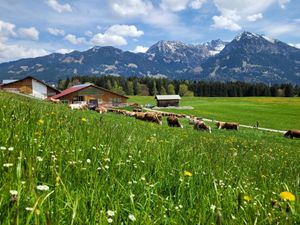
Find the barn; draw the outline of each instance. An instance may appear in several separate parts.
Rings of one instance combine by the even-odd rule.
[[[24,78],[19,80],[3,80],[3,82],[0,86],[0,88],[7,91],[21,93],[33,96],[37,98],[44,99],[55,95],[60,93],[61,92],[52,87],[44,82],[37,79],[31,76],[28,76]]]
[[[178,95],[156,95],[155,98],[157,101],[157,106],[160,107],[176,106],[177,108],[179,105],[179,100],[182,98]]]
[[[67,104],[80,103],[84,102],[90,104],[94,105],[99,106],[99,105],[108,107],[113,106],[123,106],[127,105],[127,101],[128,97],[124,96],[101,87],[99,87],[95,85],[90,83],[85,83],[87,84],[82,84],[71,87],[54,96],[51,97],[54,99],[58,99],[62,102]]]

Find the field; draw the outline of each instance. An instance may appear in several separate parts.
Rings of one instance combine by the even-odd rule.
[[[179,113],[184,113],[190,115],[194,115],[201,116],[205,118],[223,121],[235,121],[245,125],[254,125],[258,121],[261,127],[286,130],[291,129],[300,129],[300,121],[299,117],[300,113],[300,98],[283,98],[261,97],[237,98],[223,98],[215,97],[211,98],[199,97],[183,97],[180,103],[180,106],[193,106],[194,110],[165,110],[167,111],[171,111]],[[150,103],[156,106],[156,102],[153,97],[132,96],[129,101],[138,102],[141,104],[145,104]]]
[[[300,156],[299,140],[284,139],[281,134],[245,129],[236,132],[213,129],[212,134],[194,131],[184,120],[185,129],[169,128],[165,123],[161,126],[110,113],[102,115],[89,111],[72,111],[63,105],[57,105],[0,92],[0,224],[143,224],[300,224],[299,186]],[[217,119],[238,120],[242,123],[251,122],[247,114],[241,116],[241,111],[228,111],[223,108],[213,109],[212,104],[206,111],[201,111],[201,102],[196,101],[194,111],[208,117],[213,116]],[[296,126],[299,121],[294,119],[299,109],[282,99],[284,105],[289,105],[291,110],[277,126],[276,120],[263,117],[260,113],[253,114],[253,119],[259,118],[266,123],[265,127],[280,128],[287,126]],[[193,105],[193,99],[187,99],[184,104]],[[208,99],[203,99],[204,103],[209,106]],[[247,104],[258,105],[249,100]],[[277,111],[270,106],[270,111]],[[239,99],[233,101],[243,101]]]

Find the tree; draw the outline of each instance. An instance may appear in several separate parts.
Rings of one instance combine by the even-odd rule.
[[[162,85],[160,93],[162,95],[166,95],[167,94],[166,90]]]
[[[119,94],[124,95],[125,93],[122,87],[118,85],[117,81],[115,79],[114,81],[112,91],[114,91],[114,92]]]
[[[157,95],[157,91],[156,82],[154,79],[152,82],[152,86],[151,95],[153,96]]]
[[[142,92],[141,85],[138,80],[135,80],[134,83],[134,95],[141,95]]]
[[[134,95],[134,86],[132,81],[127,80],[126,83],[126,94],[129,95]]]
[[[146,84],[141,84],[141,95],[144,96],[149,96],[149,89]]]
[[[167,88],[167,93],[170,95],[174,95],[175,93],[175,89],[174,85],[170,83]]]
[[[291,84],[287,84],[284,89],[284,96],[287,97],[294,97],[294,89],[292,85]]]
[[[185,96],[185,94],[188,90],[188,86],[185,84],[180,84],[179,87],[179,95],[181,96]]]

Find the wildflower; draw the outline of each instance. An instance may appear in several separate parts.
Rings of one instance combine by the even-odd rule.
[[[136,221],[136,219],[134,215],[133,214],[129,214],[128,218],[130,219],[128,220],[134,221],[132,222]]]
[[[7,163],[3,164],[3,167],[7,167],[8,168],[13,166],[13,164],[11,163]]]
[[[291,201],[295,201],[295,195],[294,195],[290,192],[284,191],[286,192],[282,192],[281,191],[280,196],[283,200]]]
[[[8,149],[9,151],[13,151],[14,149],[14,147],[9,147]]]
[[[210,208],[213,212],[215,211],[216,207],[215,205],[211,205]]]
[[[104,169],[109,169],[109,166],[107,165],[103,166],[106,168]]]
[[[1,146],[0,149],[1,150],[6,150],[6,147],[5,146]]]
[[[38,156],[36,157],[37,161],[41,162],[42,161],[43,161],[42,157]]]
[[[38,119],[38,124],[41,125],[45,124],[44,123],[44,120],[40,119],[39,121]]]
[[[90,161],[92,160],[88,159],[85,161],[89,164],[92,162]]]
[[[192,177],[192,173],[188,171],[184,171],[184,176]]]
[[[25,210],[28,211],[33,211],[35,209],[31,207],[26,207]]]
[[[146,180],[145,177],[141,177],[140,180],[145,181]]]
[[[38,185],[37,188],[38,190],[45,191],[49,191],[49,186],[45,185]]]
[[[246,195],[243,197],[244,200],[248,202],[252,200],[252,198],[250,196]]]
[[[86,118],[82,118],[81,121],[83,122],[87,122],[87,119]]]
[[[107,213],[108,216],[111,217],[115,216],[115,212],[111,210],[108,210]]]
[[[113,219],[111,218],[109,218],[107,219],[108,223],[112,223],[113,221]]]
[[[18,195],[18,191],[15,190],[11,190],[9,191],[11,195]]]
[[[56,179],[56,185],[59,185],[60,180],[61,182],[61,177],[59,176],[57,176]]]

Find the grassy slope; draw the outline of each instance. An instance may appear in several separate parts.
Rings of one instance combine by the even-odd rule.
[[[174,112],[191,114],[217,120],[226,121],[236,121],[246,125],[254,125],[258,120],[261,127],[265,127],[270,128],[286,130],[291,129],[300,129],[300,122],[299,118],[300,112],[300,98],[279,98],[263,97],[241,98],[213,98],[191,97],[182,98],[180,106],[193,106],[194,110],[173,110]],[[131,96],[130,101],[142,104],[151,103],[155,105],[155,101],[153,97],[149,97]]]
[[[127,216],[134,213],[138,224],[210,224],[222,218],[224,224],[253,224],[256,220],[261,224],[283,223],[288,218],[286,224],[299,222],[299,200],[292,204],[293,213],[286,213],[271,207],[271,199],[279,199],[280,191],[289,190],[298,196],[299,172],[299,141],[284,139],[281,135],[244,129],[239,132],[230,132],[213,130],[213,134],[196,132],[189,127],[185,129],[170,128],[112,114],[100,115],[94,112],[72,111],[63,106],[28,99],[0,92],[0,147],[14,147],[14,151],[0,150],[0,224],[10,224],[16,222],[20,224],[86,224],[107,224],[107,210],[113,210],[116,214],[113,218],[115,224],[130,223]],[[19,201],[12,203],[9,190],[19,190]],[[47,184],[51,190],[43,192],[36,189],[37,184]],[[251,196],[252,200],[248,203],[242,200],[243,194]],[[192,177],[183,177],[184,169],[193,173]],[[36,207],[35,212],[25,211],[25,207]],[[5,168],[4,163],[13,163],[13,167]],[[212,205],[218,208],[214,211],[210,209]]]

